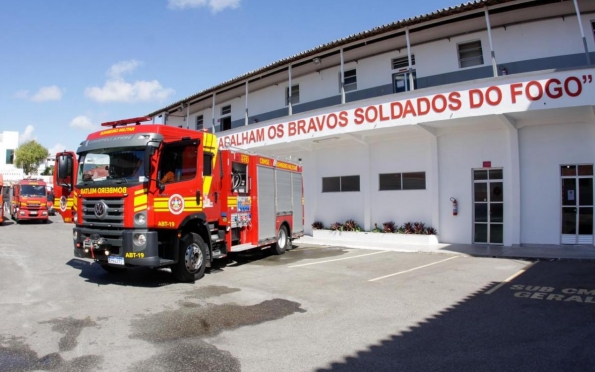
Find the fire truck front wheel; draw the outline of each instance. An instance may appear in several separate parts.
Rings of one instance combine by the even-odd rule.
[[[206,265],[206,245],[203,240],[198,234],[192,233],[186,233],[179,242],[179,257],[178,262],[171,267],[172,273],[176,279],[182,282],[192,282],[198,280],[204,276]]]
[[[287,229],[285,226],[281,226],[279,229],[277,236],[277,242],[272,245],[271,249],[274,254],[279,255],[283,254],[287,250],[289,242]]]

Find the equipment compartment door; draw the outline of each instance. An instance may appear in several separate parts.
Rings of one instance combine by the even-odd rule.
[[[258,197],[258,240],[261,241],[267,239],[276,238],[276,207],[275,203],[276,197],[275,176],[274,169],[262,166],[257,166]]]

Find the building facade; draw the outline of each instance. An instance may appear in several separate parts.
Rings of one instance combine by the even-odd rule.
[[[558,1],[484,0],[457,6],[380,27],[305,51],[198,93],[149,114],[159,123],[217,131],[221,143],[275,156],[290,156],[301,159],[304,167],[305,212],[306,226],[318,220],[327,225],[353,218],[367,230],[390,220],[398,224],[417,220],[436,228],[441,243],[532,244],[594,244],[593,220],[595,137],[595,0]]]

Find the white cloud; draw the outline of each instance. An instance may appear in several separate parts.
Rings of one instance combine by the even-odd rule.
[[[165,88],[156,80],[148,81],[142,80],[131,83],[123,79],[121,75],[132,72],[143,63],[134,59],[127,61],[122,61],[112,65],[106,74],[108,78],[103,87],[89,87],[85,89],[85,95],[92,100],[99,102],[143,102],[162,101],[166,99],[176,91],[170,88]]]
[[[105,83],[103,87],[94,87],[86,88],[85,95],[91,99],[98,102],[140,102],[163,101],[171,95],[175,93],[175,89],[165,88],[156,80],[148,81],[137,81],[133,83],[126,82],[122,79],[110,79]]]
[[[35,102],[50,101],[56,101],[61,100],[63,93],[59,87],[55,86],[49,86],[47,87],[43,87],[38,90],[30,99]]]
[[[83,115],[80,115],[71,120],[71,121],[69,125],[74,128],[81,129],[91,129],[95,127],[91,120],[87,117]]]
[[[116,79],[121,78],[121,75],[132,72],[142,63],[133,59],[128,61],[122,61],[117,63],[110,67],[106,74],[109,78]]]
[[[33,138],[34,126],[32,125],[27,125],[23,133],[19,133],[19,144],[20,144],[33,139],[37,139],[34,137]]]
[[[64,151],[66,148],[66,146],[60,143],[58,143],[49,149],[48,150],[49,154],[53,157],[56,153]]]
[[[168,0],[168,7],[172,9],[180,9],[191,8],[208,7],[215,13],[219,12],[227,8],[235,9],[239,7],[241,0]]]

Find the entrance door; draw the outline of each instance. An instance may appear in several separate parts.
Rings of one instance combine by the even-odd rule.
[[[593,165],[561,165],[562,199],[562,213],[561,244],[593,244]]]
[[[503,244],[503,216],[504,212],[503,193],[503,173],[502,169],[481,169],[473,171],[474,205],[474,243],[487,244]]]
[[[409,74],[413,74],[414,87],[417,88],[416,77],[416,72],[414,71],[412,72],[398,73],[393,75],[393,85],[394,93],[398,93],[410,91],[412,90],[411,87]]]

